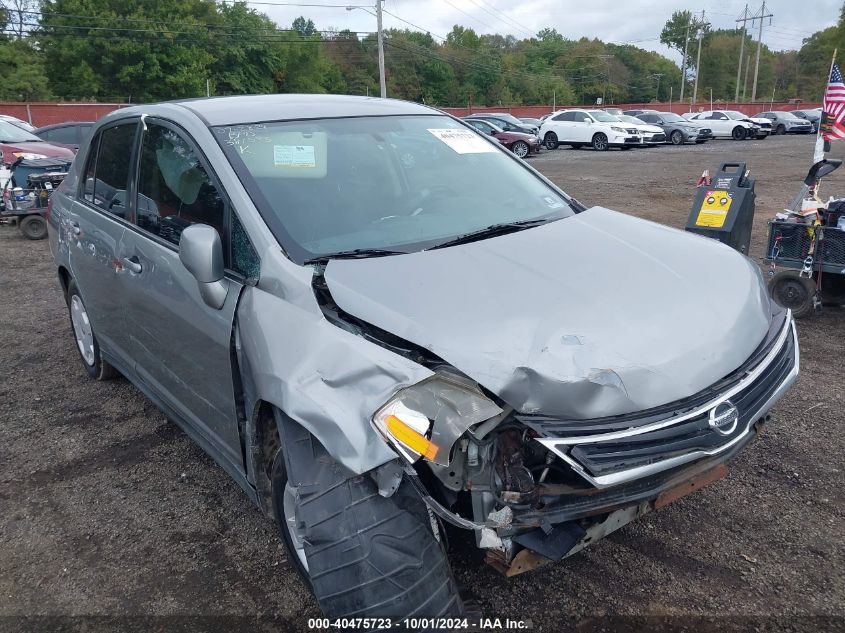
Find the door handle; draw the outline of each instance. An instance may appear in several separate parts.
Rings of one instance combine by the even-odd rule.
[[[122,261],[124,267],[134,274],[139,274],[142,272],[143,268],[137,256],[133,256],[130,258],[123,258]]]

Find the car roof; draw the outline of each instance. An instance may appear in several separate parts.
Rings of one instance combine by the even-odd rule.
[[[58,128],[76,126],[92,126],[96,123],[93,121],[70,121],[72,122],[67,122],[52,124],[47,125],[39,127],[35,130],[37,132],[49,130]]]
[[[401,100],[359,96],[314,94],[273,94],[269,95],[250,95],[191,99],[122,108],[115,112],[117,116],[136,116],[144,114],[173,113],[173,105],[191,111],[202,119],[210,126],[243,124],[267,121],[336,118],[366,116],[421,115],[444,114],[434,108]]]

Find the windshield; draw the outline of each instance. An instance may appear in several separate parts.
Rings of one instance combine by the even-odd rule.
[[[679,115],[672,113],[657,113],[664,122],[670,122],[668,123],[677,122],[687,122],[687,119],[685,119]]]
[[[568,217],[574,213],[567,197],[540,179],[496,142],[443,115],[344,118],[225,126],[212,128],[219,142],[268,225],[290,257],[299,263],[321,256],[359,249],[385,249],[409,252],[425,249],[495,224]]]
[[[600,122],[618,122],[620,121],[618,117],[609,114],[603,111],[597,110],[589,111],[588,110],[588,114],[592,116],[596,120]]]
[[[5,120],[0,120],[0,141],[8,143],[25,142],[41,142],[40,138]]]

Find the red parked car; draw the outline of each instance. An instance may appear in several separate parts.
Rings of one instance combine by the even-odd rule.
[[[505,131],[488,121],[479,119],[469,118],[463,118],[464,121],[482,133],[493,136],[503,145],[517,156],[521,158],[525,158],[531,154],[538,154],[540,151],[540,142],[538,138],[529,134],[515,132]]]
[[[0,120],[0,151],[3,165],[10,165],[23,155],[26,159],[45,158],[56,158],[73,160],[74,152],[69,149],[51,144],[5,120]]]

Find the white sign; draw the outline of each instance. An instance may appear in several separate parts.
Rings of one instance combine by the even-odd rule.
[[[475,132],[463,129],[450,129],[428,129],[428,131],[459,154],[484,153],[499,151],[492,144]]]
[[[316,167],[315,151],[314,146],[308,145],[274,145],[274,166],[279,167],[308,168],[312,168]]]

